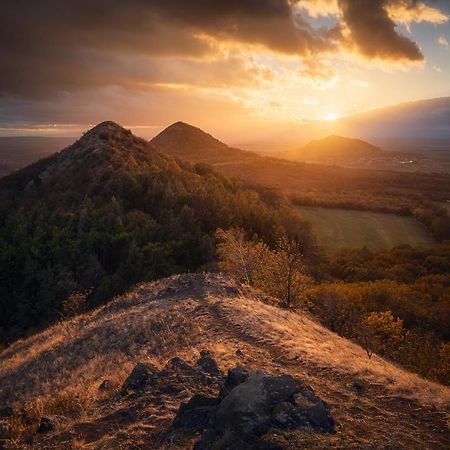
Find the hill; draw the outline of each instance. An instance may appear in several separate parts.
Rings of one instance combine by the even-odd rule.
[[[238,365],[276,375],[292,376],[306,385],[325,402],[335,422],[335,433],[318,432],[313,428],[266,428],[266,448],[288,449],[301,448],[375,448],[379,449],[448,448],[447,410],[450,400],[449,389],[407,373],[375,355],[370,360],[361,348],[320,326],[304,314],[282,310],[272,305],[272,300],[260,292],[239,284],[221,275],[199,274],[176,276],[140,286],[128,294],[93,312],[63,322],[37,335],[16,343],[0,354],[0,404],[12,407],[10,422],[16,448],[60,449],[117,448],[155,449],[190,448],[200,437],[193,424],[200,424],[206,407],[219,392],[222,375],[217,372],[211,358],[216,361],[222,373]],[[187,403],[194,393],[199,409],[190,419],[194,430],[174,428],[173,421],[182,402]],[[146,363],[137,370],[150,371],[149,378],[136,377],[121,387],[137,362]],[[35,433],[41,416],[50,416],[41,429],[42,433]],[[194,367],[201,351],[203,363]]]
[[[318,140],[313,140],[301,148],[289,152],[285,155],[290,159],[304,161],[312,161],[338,165],[344,163],[349,160],[351,161],[363,159],[364,160],[375,158],[382,158],[384,153],[380,148],[372,145],[360,139],[354,139],[333,135]]]
[[[279,158],[262,156],[255,153],[240,150],[229,147],[222,143],[218,144],[216,139],[211,140],[211,136],[195,127],[178,122],[162,131],[158,136],[150,141],[151,145],[165,153],[195,162],[209,163],[227,176],[232,176],[258,183],[267,184],[279,187],[290,193],[302,193],[315,189],[323,191],[340,189],[365,190],[369,191],[390,189],[403,192],[421,192],[433,196],[444,198],[450,197],[450,175],[444,174],[410,173],[402,173],[385,170],[354,169],[291,161]],[[201,145],[192,144],[185,145],[194,142],[201,142]],[[171,130],[175,124],[176,134]],[[207,142],[211,142],[211,147],[207,147]],[[197,137],[203,133],[202,138]],[[196,136],[195,140],[191,137]]]
[[[150,141],[151,145],[163,152],[173,154],[176,147],[176,156],[189,161],[193,156],[195,162],[203,162],[211,164],[215,162],[220,163],[237,160],[250,159],[256,155],[250,152],[230,147],[199,128],[193,126],[183,122],[176,122],[168,127]]]
[[[79,140],[64,150],[0,180],[0,320],[0,343],[16,338],[36,327],[45,326],[75,308],[83,310],[97,306],[137,282],[185,271],[193,271],[214,259],[214,232],[220,227],[240,226],[250,235],[256,234],[273,243],[280,229],[301,236],[308,241],[308,227],[283,196],[271,189],[231,180],[204,166],[192,165],[161,153],[149,144],[113,122],[103,122],[89,131]]]

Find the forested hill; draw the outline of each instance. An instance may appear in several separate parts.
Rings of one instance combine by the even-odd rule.
[[[153,279],[173,273],[191,271],[212,261],[214,254],[214,233],[218,227],[241,226],[249,236],[258,235],[270,244],[283,231],[298,235],[304,242],[309,241],[309,228],[280,194],[270,189],[232,180],[203,165],[192,165],[162,154],[149,144],[113,122],[102,122],[66,149],[0,180],[0,338],[0,344],[68,315],[91,308],[122,292],[139,281]]]

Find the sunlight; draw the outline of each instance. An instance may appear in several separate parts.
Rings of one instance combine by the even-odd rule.
[[[336,121],[339,117],[340,116],[336,113],[334,112],[330,112],[321,118],[323,119],[321,120],[330,121]]]

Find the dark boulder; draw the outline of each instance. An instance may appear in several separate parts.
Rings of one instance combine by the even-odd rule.
[[[167,364],[165,368],[165,371],[172,371],[180,373],[191,374],[194,370],[194,368],[181,358],[177,357],[173,357]]]
[[[200,440],[195,446],[195,450],[205,450],[217,446],[228,449],[255,449],[259,438],[272,428],[295,429],[303,427],[321,432],[334,432],[334,421],[325,403],[317,396],[311,388],[295,379],[291,375],[270,376],[262,372],[257,372],[251,375],[246,368],[238,367],[229,371],[219,396],[220,403],[199,420],[202,426],[208,425]],[[199,400],[194,397],[193,400],[195,405]],[[279,448],[274,443],[272,448]]]
[[[248,379],[250,375],[250,371],[246,368],[242,366],[238,366],[229,370],[218,397],[222,398],[226,397],[234,388]]]
[[[173,425],[175,429],[190,429],[200,431],[204,430],[208,425],[219,404],[220,400],[216,398],[212,398],[197,394],[190,399],[188,403],[182,403],[174,420]]]
[[[105,381],[104,379],[100,385],[99,384],[98,391],[101,392],[106,392],[112,389],[112,384],[109,380],[105,379]]]
[[[122,387],[122,391],[138,391],[144,389],[146,385],[151,383],[155,381],[156,377],[157,369],[153,365],[146,363],[137,363],[128,377],[125,381]]]
[[[196,364],[196,367],[205,372],[212,375],[220,375],[221,373],[215,360],[209,352],[207,351],[202,350],[200,354],[200,357]]]
[[[45,417],[41,417],[37,432],[43,434],[52,432],[56,430],[58,426],[59,423],[61,422],[62,418],[58,416],[43,416]]]

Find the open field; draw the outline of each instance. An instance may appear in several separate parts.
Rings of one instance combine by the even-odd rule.
[[[422,224],[412,218],[399,216],[391,214],[378,213],[367,211],[360,211],[315,207],[299,206],[298,208],[303,218],[312,223],[320,245],[328,251],[334,251],[346,248],[360,248],[365,246],[372,250],[382,250],[405,244],[416,246],[430,247],[434,245],[434,240]]]

